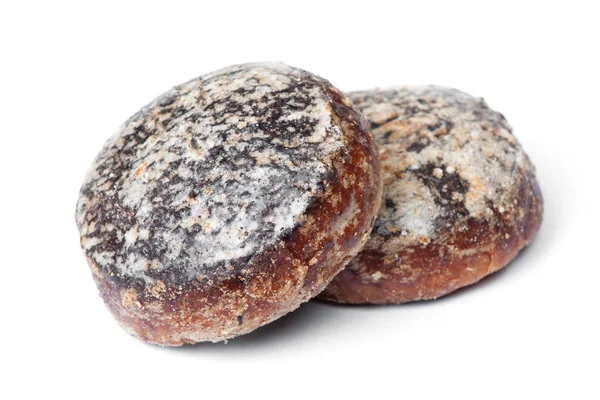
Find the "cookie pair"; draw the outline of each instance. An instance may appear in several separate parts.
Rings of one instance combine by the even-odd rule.
[[[237,65],[191,80],[165,93],[131,117],[105,145],[86,174],[75,213],[83,250],[103,299],[119,323],[131,333],[151,343],[170,345],[223,340],[247,333],[291,311],[312,297],[348,303],[393,303],[433,298],[474,282],[507,264],[532,238],[541,223],[542,202],[532,166],[501,115],[488,109],[483,101],[451,89],[429,87],[353,93],[348,98],[327,81],[305,71],[275,63]]]

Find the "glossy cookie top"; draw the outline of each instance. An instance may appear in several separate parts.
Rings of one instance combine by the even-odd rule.
[[[523,171],[533,168],[503,116],[489,108],[483,100],[453,89],[435,86],[423,86],[368,91],[351,93],[349,96],[371,125],[381,155],[384,189],[382,204],[368,247],[382,247],[390,253],[410,245],[425,245],[462,226],[469,219],[491,219],[508,211],[515,212],[518,182],[523,179]]]
[[[76,217],[85,253],[95,264],[113,276],[144,280],[147,284],[157,279],[173,282],[194,279],[199,275],[223,273],[248,260],[252,255],[278,243],[300,223],[303,215],[313,202],[331,170],[331,160],[343,147],[342,131],[332,117],[328,82],[307,72],[276,63],[261,63],[234,66],[199,77],[166,92],[130,118],[106,144],[87,173],[77,206]]]

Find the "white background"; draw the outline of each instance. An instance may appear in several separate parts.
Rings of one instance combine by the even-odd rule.
[[[600,35],[598,2],[438,2],[318,1],[236,2],[226,0],[183,4],[171,0],[162,5],[118,3],[1,2],[0,9],[0,162],[1,308],[0,399],[36,398],[85,399],[147,398],[363,398],[367,399],[472,398],[600,398],[599,304],[600,266],[598,255],[600,156]],[[230,64],[274,59],[320,74],[344,91],[402,84],[443,84],[485,97],[489,105],[505,114],[537,168],[546,206],[543,225],[535,242],[506,269],[474,286],[435,302],[383,307],[351,307],[312,302],[280,320],[249,335],[223,343],[171,349],[144,344],[118,327],[100,299],[79,246],[73,214],[81,182],[87,167],[105,140],[134,112],[171,86]]]

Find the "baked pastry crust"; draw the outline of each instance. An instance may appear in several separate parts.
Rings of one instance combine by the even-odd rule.
[[[349,97],[370,123],[380,153],[384,186],[382,205],[371,236],[365,247],[328,286],[319,298],[336,302],[385,304],[434,299],[477,281],[507,265],[523,247],[529,244],[540,227],[543,205],[534,167],[516,139],[504,117],[487,106],[483,99],[473,97],[454,89],[435,86],[421,86],[350,93]]]
[[[247,333],[291,311],[320,292],[365,243],[374,222],[381,197],[380,161],[367,124],[351,105],[350,101],[327,81],[304,71],[276,63],[237,65],[194,79],[163,94],[128,120],[106,144],[90,168],[81,190],[75,214],[83,249],[102,297],[117,321],[131,333],[153,344],[170,345],[223,340]]]

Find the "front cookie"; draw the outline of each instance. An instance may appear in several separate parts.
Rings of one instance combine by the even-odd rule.
[[[169,345],[222,340],[246,333],[283,315],[319,293],[366,241],[381,198],[380,165],[368,126],[343,95],[327,81],[301,70],[275,63],[237,65],[199,77],[166,92],[129,119],[106,144],[90,168],[81,190],[76,215],[82,245],[102,297],[115,317],[128,331],[151,343]]]

